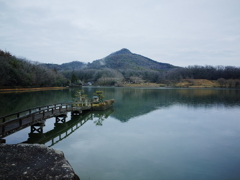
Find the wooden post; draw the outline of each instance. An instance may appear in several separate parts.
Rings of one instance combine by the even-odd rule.
[[[42,127],[38,129],[39,134],[40,133],[43,133],[43,128]]]
[[[6,143],[6,139],[0,139],[0,143]]]
[[[45,126],[45,121],[42,121],[42,122],[35,124],[31,126],[31,133],[32,133],[36,131],[39,133],[43,133],[43,126]]]
[[[66,117],[68,116],[56,116],[56,120],[55,123],[59,123],[60,122],[65,123],[66,121]]]
[[[22,126],[22,118],[20,118],[19,121],[19,126]]]
[[[6,133],[5,132],[5,125],[2,125],[2,134]]]

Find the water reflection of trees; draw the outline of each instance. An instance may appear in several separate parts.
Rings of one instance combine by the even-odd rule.
[[[10,114],[28,109],[35,107],[59,103],[70,102],[74,96],[75,92],[75,89],[64,89],[62,90],[41,91],[28,92],[24,92],[4,93],[0,93],[0,116],[4,116],[5,115]]]
[[[89,87],[83,87],[84,93],[88,95],[91,98],[95,91],[103,91],[104,93],[105,99],[115,99],[114,108],[114,112],[111,116],[116,118],[123,122],[125,122],[134,117],[143,115],[152,111],[159,108],[166,108],[176,104],[195,108],[204,107],[208,108],[220,106],[229,107],[240,106],[240,90],[230,89],[168,89],[164,88],[160,89],[134,88],[119,88]],[[67,90],[51,91],[45,91],[21,93],[0,94],[0,116],[1,116],[34,107],[63,102],[70,102],[74,96],[77,89],[65,89]],[[95,123],[99,125],[103,122],[100,120]]]
[[[94,111],[92,112],[94,120],[94,122],[97,126],[101,126],[103,125],[103,121],[108,118],[110,114],[112,114],[114,110],[112,108],[104,111]]]

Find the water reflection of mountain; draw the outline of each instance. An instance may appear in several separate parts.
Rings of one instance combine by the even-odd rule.
[[[82,87],[90,99],[95,91],[104,91],[105,99],[115,99],[114,112],[111,116],[116,118],[123,122],[125,122],[134,117],[142,115],[150,112],[156,109],[161,108],[165,108],[175,104],[192,107],[194,108],[201,107],[210,107],[223,106],[227,107],[240,106],[240,90],[228,89],[170,89],[160,88],[156,89],[138,88],[119,88],[89,87]],[[66,90],[52,91],[46,91],[32,92],[20,93],[0,94],[0,116],[20,111],[39,106],[65,102],[70,102],[74,97],[76,89],[64,89]]]
[[[156,109],[161,108],[166,108],[172,105],[177,104],[191,107],[195,108],[200,107],[205,107],[209,108],[214,106],[228,106],[226,107],[240,106],[240,90],[225,90],[203,89],[124,89],[114,94],[115,102],[116,102],[114,106],[115,111],[112,116],[118,119],[123,122],[125,122],[134,117],[142,115],[150,112]]]

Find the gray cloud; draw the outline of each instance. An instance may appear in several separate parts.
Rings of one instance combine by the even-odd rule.
[[[0,0],[0,49],[6,50],[11,52],[17,56],[21,56],[34,61],[54,63],[61,63],[76,60],[88,62],[101,58],[124,47],[130,49],[132,52],[140,54],[161,62],[169,63],[180,66],[195,65],[229,65],[240,66],[240,14],[239,9],[240,5],[240,1],[236,0],[197,0],[193,1],[189,0],[114,0],[115,1],[105,0],[100,1],[94,0],[74,0],[64,1],[55,0],[49,1],[45,0],[39,1],[24,0],[20,1],[15,0],[9,1]]]

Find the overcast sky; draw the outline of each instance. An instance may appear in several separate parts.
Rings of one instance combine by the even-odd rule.
[[[59,64],[74,61],[91,62],[94,60],[102,58],[125,47],[134,53],[143,55],[157,61],[171,64],[179,66],[198,65],[225,65],[240,66],[240,0],[67,0],[0,0],[0,49],[8,51],[18,57],[22,57],[29,60],[47,63],[55,63]]]

